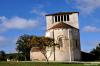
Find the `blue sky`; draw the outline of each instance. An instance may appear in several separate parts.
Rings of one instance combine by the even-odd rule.
[[[80,34],[81,42],[81,50],[87,52],[88,52],[94,48],[100,41],[100,18],[99,20],[100,12],[100,0],[0,0],[0,50],[3,50],[8,53],[16,52],[15,47],[16,49],[16,41],[20,35],[26,34],[33,35],[44,36],[45,34],[46,27],[45,14],[48,14],[58,12],[76,11],[80,12],[79,17]]]

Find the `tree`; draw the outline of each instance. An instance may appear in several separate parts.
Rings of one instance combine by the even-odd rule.
[[[47,62],[48,62],[47,53],[46,55],[47,51],[46,48],[49,47],[55,46],[54,45],[54,40],[50,38],[46,37],[42,37],[44,36],[40,37],[33,37],[31,43],[33,44],[30,44],[34,46],[32,47],[38,47],[40,51],[44,56]]]
[[[4,51],[0,51],[0,59],[1,61],[5,61],[6,59],[6,53]]]
[[[92,53],[94,56],[95,54],[95,59],[98,60],[100,60],[100,44],[99,44],[95,47],[97,48],[95,48],[91,51],[89,52]]]
[[[47,54],[46,56],[47,51],[46,48],[49,47],[53,47],[57,44],[55,44],[53,39],[46,37],[42,36],[42,37],[37,36],[23,35],[21,36],[20,36],[16,43],[17,45],[17,51],[21,53],[25,56],[25,60],[27,60],[31,57],[30,56],[30,51],[32,47],[38,47],[41,53],[43,54],[47,61],[48,61]],[[55,50],[55,49],[54,48],[54,50]],[[27,59],[27,58],[28,58],[28,59]]]
[[[20,61],[24,61],[25,58],[24,57],[22,53],[8,53],[10,54],[6,54],[6,58],[10,60],[14,60],[12,61],[16,60],[15,61],[19,60]]]
[[[22,53],[18,53],[17,55],[16,53],[16,60],[20,61],[24,61],[24,57]]]
[[[30,60],[30,51],[31,47],[30,43],[32,36],[28,35],[25,34],[25,35],[20,36],[17,41],[17,43],[16,41],[17,46],[16,50],[20,53],[21,53],[25,56],[25,60]]]

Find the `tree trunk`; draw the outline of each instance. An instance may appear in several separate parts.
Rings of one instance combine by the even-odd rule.
[[[41,52],[44,56],[47,62],[49,62],[49,61],[46,54],[45,53],[41,51]]]
[[[25,61],[27,61],[27,56],[25,52]]]
[[[54,51],[54,62],[55,60],[55,43],[53,47]]]

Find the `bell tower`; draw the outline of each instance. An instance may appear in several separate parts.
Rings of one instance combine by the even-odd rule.
[[[49,61],[54,61],[54,57],[55,59],[55,61],[65,62],[66,61],[79,61],[81,58],[80,49],[81,51],[80,46],[80,35],[79,31],[78,18],[78,14],[80,13],[76,12],[58,12],[60,13],[48,14],[47,13],[46,18],[47,28],[46,35],[44,36],[52,38],[56,41],[54,42],[60,45],[56,47],[55,48],[55,52],[53,51],[51,47],[46,50],[48,50],[47,54]]]

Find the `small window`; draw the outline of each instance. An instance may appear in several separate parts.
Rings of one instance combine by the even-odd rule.
[[[57,16],[55,16],[55,22],[57,22]]]
[[[69,15],[67,15],[67,21],[69,21]]]
[[[75,42],[76,43],[75,45],[76,49],[78,47],[78,43],[76,39]]]
[[[64,21],[66,21],[66,15],[64,15]]]
[[[61,16],[61,21],[63,21],[63,16]]]
[[[60,22],[60,16],[58,16],[58,22]]]

